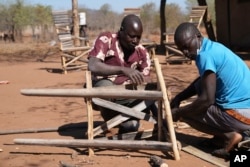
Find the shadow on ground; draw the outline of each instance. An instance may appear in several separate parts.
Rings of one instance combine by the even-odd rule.
[[[70,136],[74,138],[75,139],[87,139],[87,131],[88,123],[86,122],[82,122],[80,123],[72,123],[63,125],[59,127],[57,131],[60,134],[58,135],[65,136]],[[95,127],[101,124],[102,123],[104,122],[100,121],[95,121],[94,123],[94,127]]]

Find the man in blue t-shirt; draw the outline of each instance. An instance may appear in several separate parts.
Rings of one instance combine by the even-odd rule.
[[[176,30],[174,38],[177,46],[183,52],[185,56],[195,61],[200,76],[188,86],[188,87],[173,98],[171,102],[171,109],[174,121],[181,119],[197,130],[213,135],[214,137],[209,140],[209,144],[215,143],[220,145],[221,148],[213,151],[212,154],[219,157],[229,158],[229,152],[234,149],[237,144],[243,140],[250,139],[249,135],[250,123],[250,72],[248,67],[243,60],[226,47],[219,43],[212,41],[207,38],[203,37],[194,24],[186,22],[179,25]],[[196,99],[190,104],[180,108],[180,102],[194,95],[198,95]]]

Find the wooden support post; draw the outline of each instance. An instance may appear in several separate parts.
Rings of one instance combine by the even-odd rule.
[[[168,130],[170,134],[170,138],[171,142],[173,145],[173,149],[175,160],[180,160],[179,150],[178,152],[176,137],[174,129],[173,124],[172,116],[169,102],[168,98],[167,93],[165,82],[162,73],[161,68],[159,62],[159,61],[156,57],[154,60],[154,63],[158,80],[158,81],[160,84],[161,91],[163,94],[163,100],[165,111],[165,115],[168,126]]]
[[[67,74],[66,65],[65,66],[66,62],[66,58],[62,56],[61,55],[61,60],[63,71],[64,74]]]
[[[160,141],[162,138],[162,127],[163,123],[162,120],[163,116],[162,107],[162,101],[160,100],[158,100],[158,114],[157,112],[158,116],[158,140]]]
[[[87,113],[88,117],[88,132],[87,130],[88,138],[89,140],[93,140],[94,136],[93,138],[93,114],[92,103],[92,99],[90,98],[86,98]],[[91,72],[87,70],[86,73],[86,85],[87,89],[92,88]],[[93,149],[89,148],[88,150],[89,152],[89,156],[93,156],[94,154],[94,153]]]

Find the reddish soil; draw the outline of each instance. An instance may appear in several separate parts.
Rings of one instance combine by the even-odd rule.
[[[56,129],[68,125],[79,125],[86,124],[87,118],[86,106],[83,98],[42,97],[32,97],[21,95],[20,90],[27,88],[81,88],[85,80],[85,71],[72,71],[65,75],[60,73],[60,56],[57,47],[50,47],[49,44],[5,44],[0,42],[0,81],[9,80],[9,84],[0,84],[0,98],[1,102],[0,123],[0,131],[5,132],[10,132],[13,130],[18,130],[47,128],[51,128],[56,130],[53,132],[9,134],[1,135],[0,140],[0,167],[54,167],[59,166],[60,162],[71,164],[71,166],[98,166],[107,167],[118,166],[122,167],[133,166],[150,166],[149,162],[149,155],[159,155],[170,167],[175,166],[188,167],[196,165],[200,167],[209,167],[218,166],[212,164],[186,152],[180,150],[180,161],[175,161],[173,156],[164,154],[160,151],[151,151],[143,150],[137,151],[100,149],[95,151],[95,156],[89,157],[85,148],[75,148],[42,146],[15,145],[13,140],[17,138],[61,139],[81,139],[85,138],[86,129],[73,128],[69,130],[61,131],[57,131]],[[166,65],[165,56],[156,56],[159,58],[166,83],[173,96],[186,86],[198,75],[194,65],[180,64]],[[195,131],[190,128],[180,129],[176,128],[178,134],[176,139],[181,139],[188,143],[192,143],[209,136]],[[94,111],[94,119],[98,121],[102,121],[98,111]],[[146,129],[149,125],[142,123],[141,129]]]

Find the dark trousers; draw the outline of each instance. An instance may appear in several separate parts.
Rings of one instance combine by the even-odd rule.
[[[130,118],[130,119],[124,122],[119,125],[119,133],[123,133],[136,131],[139,129],[140,123],[138,119],[136,118]],[[120,98],[118,99],[107,99],[118,104],[126,106],[131,108],[136,105],[143,101],[139,99],[128,99]],[[102,118],[106,121],[107,121],[121,113],[119,113],[116,111],[99,106],[97,106],[101,113]],[[112,81],[108,79],[102,79],[93,83],[93,87],[97,87],[110,86],[114,85]],[[149,113],[150,111],[150,109],[155,117],[157,116],[157,109],[155,105],[156,104],[154,104],[149,107],[149,108],[144,110],[144,112]],[[151,88],[150,88],[148,89],[153,89]]]

